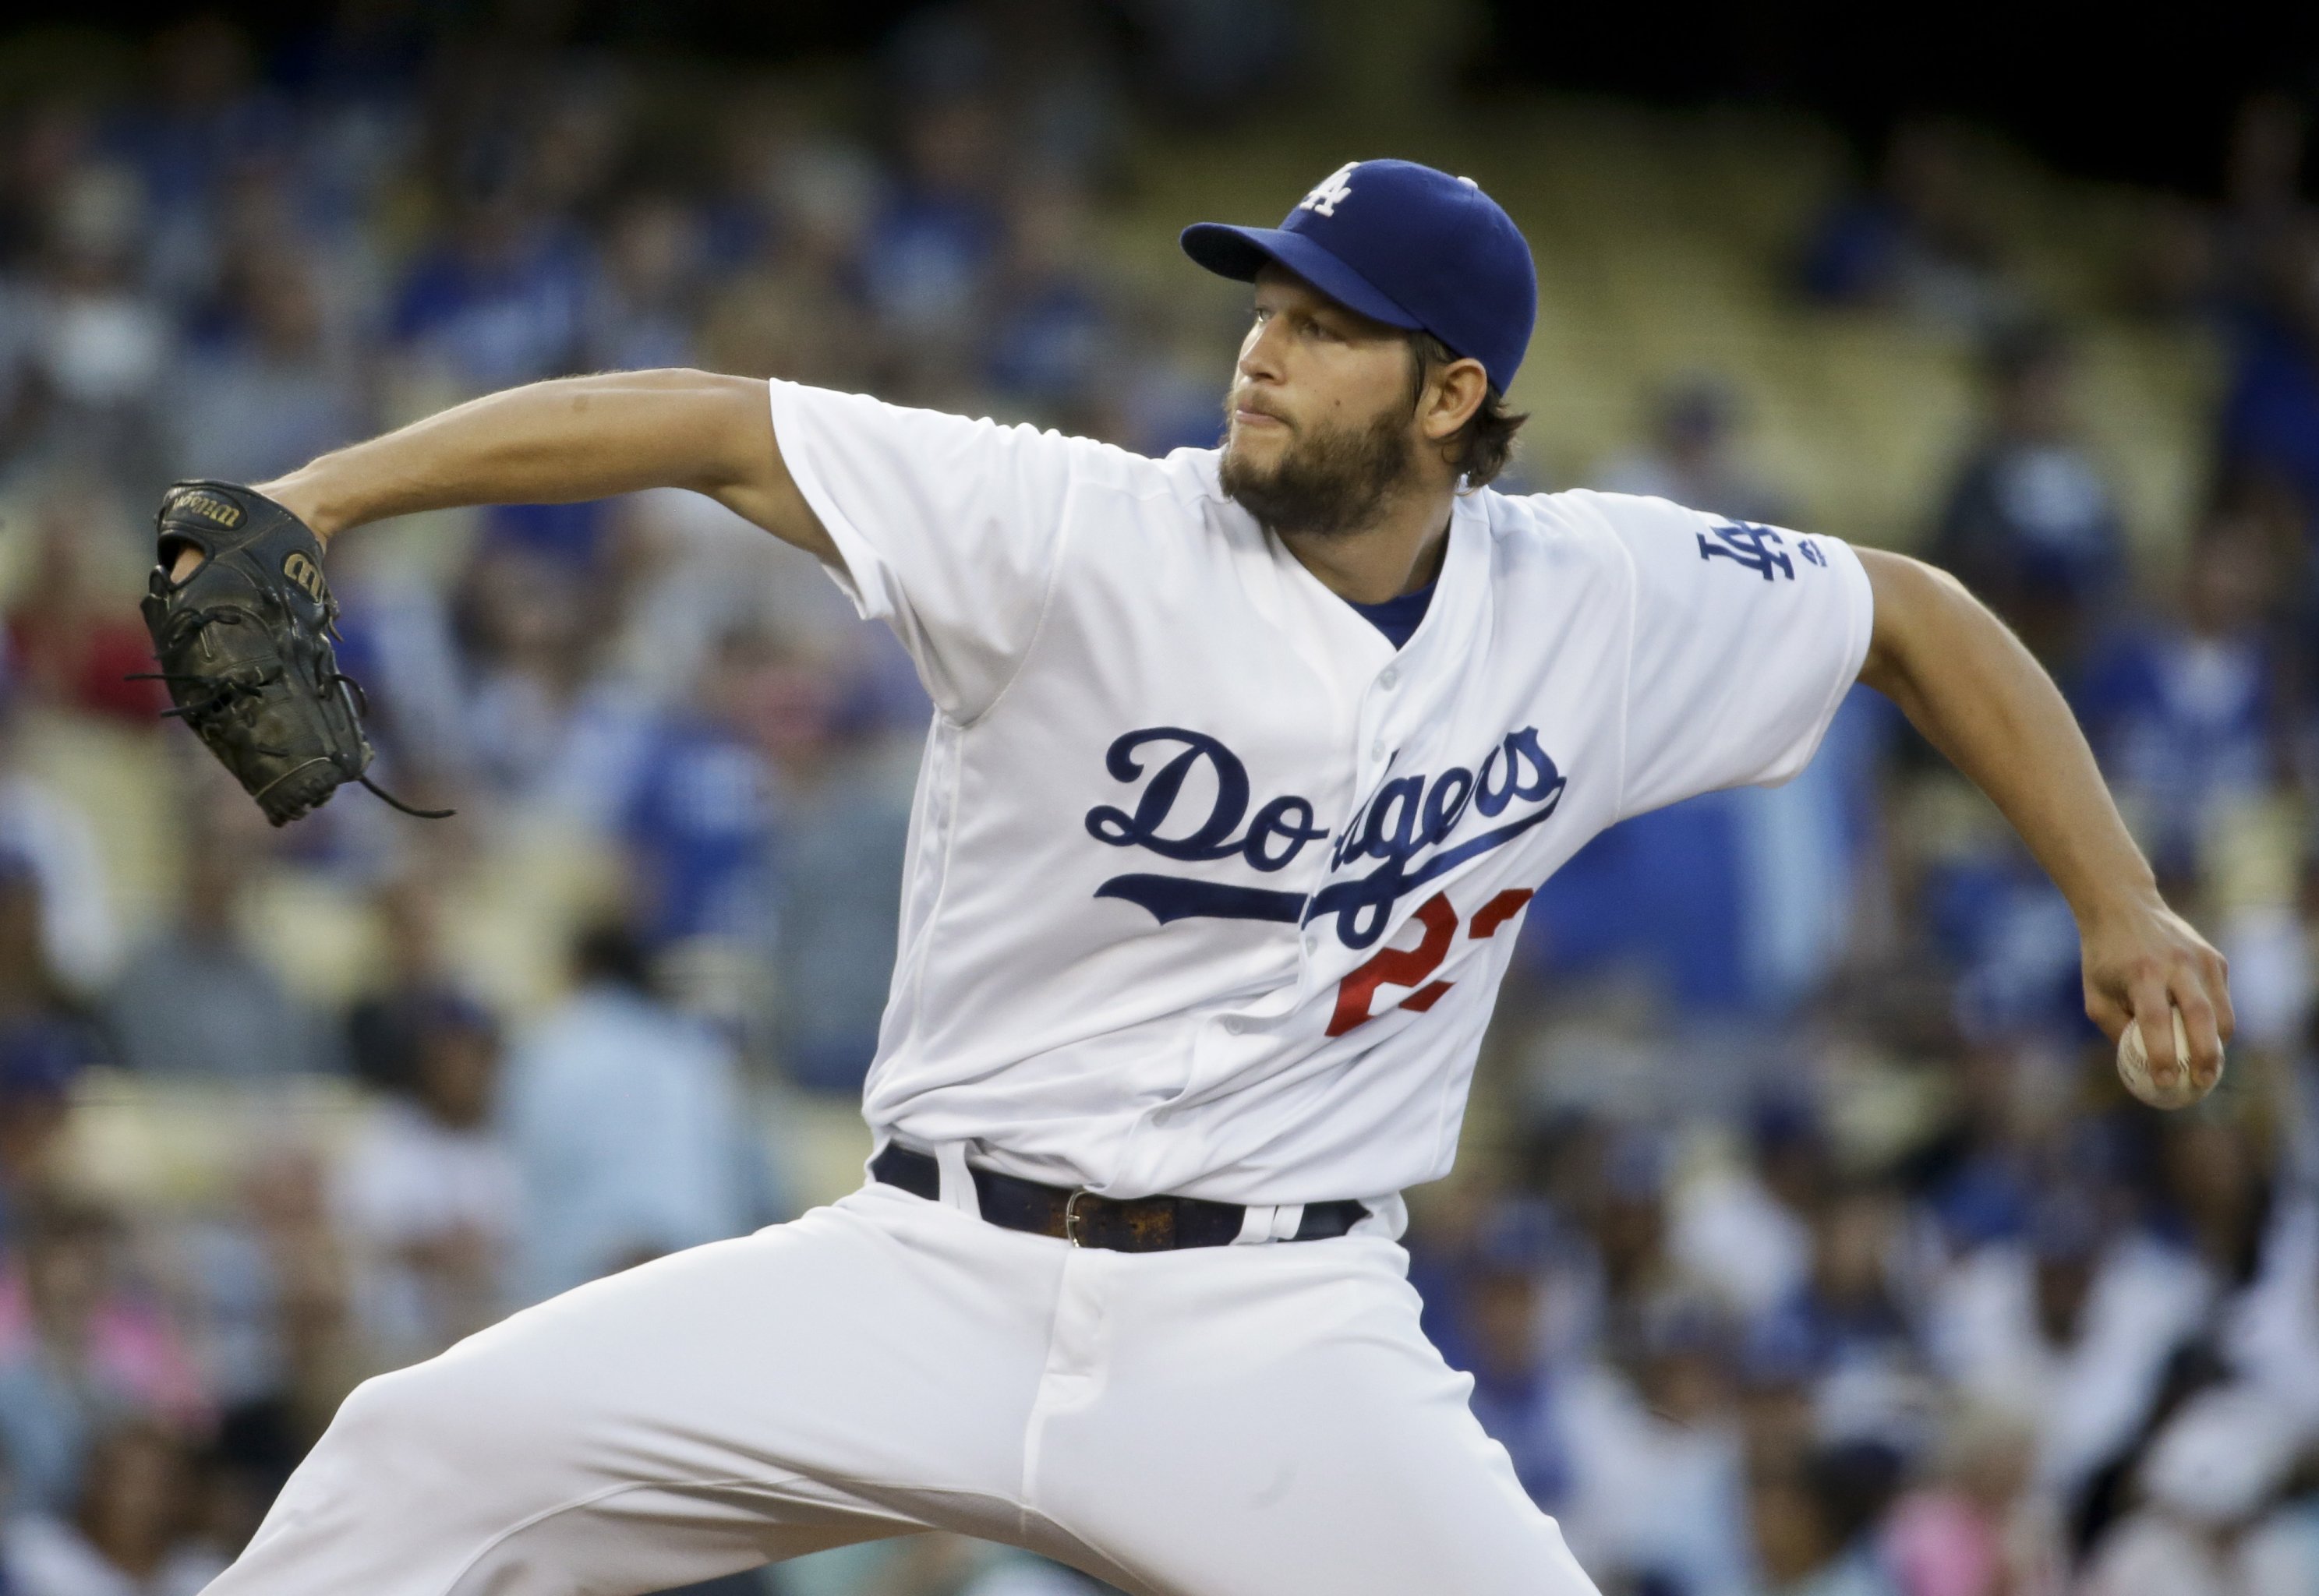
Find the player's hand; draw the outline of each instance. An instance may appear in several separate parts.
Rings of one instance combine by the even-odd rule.
[[[2085,1012],[2115,1044],[2129,1023],[2140,1024],[2152,1078],[2161,1087],[2171,1087],[2185,1062],[2177,1059],[2169,1006],[2180,1010],[2189,1041],[2191,1080],[2203,1091],[2215,1082],[2222,1069],[2223,1047],[2235,1029],[2225,961],[2210,943],[2153,894],[2114,905],[2080,922]]]

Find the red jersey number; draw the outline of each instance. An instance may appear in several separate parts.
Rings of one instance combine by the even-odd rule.
[[[1378,989],[1387,986],[1414,988],[1394,1007],[1421,1013],[1431,1008],[1454,983],[1429,978],[1446,959],[1456,938],[1458,918],[1445,895],[1437,893],[1419,906],[1414,917],[1424,932],[1418,947],[1407,950],[1386,949],[1371,957],[1340,980],[1335,1008],[1326,1034],[1340,1036],[1371,1020]],[[1469,940],[1487,940],[1520,913],[1532,896],[1531,889],[1507,889],[1493,897],[1468,922]]]

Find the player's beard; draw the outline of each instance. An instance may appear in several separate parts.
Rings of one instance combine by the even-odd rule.
[[[1226,494],[1274,532],[1313,537],[1348,536],[1374,523],[1386,504],[1416,478],[1419,461],[1406,413],[1389,406],[1365,427],[1310,429],[1291,423],[1289,443],[1268,467],[1257,465],[1228,439],[1220,465],[1220,482]]]

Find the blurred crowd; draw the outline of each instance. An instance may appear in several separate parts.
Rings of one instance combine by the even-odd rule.
[[[0,114],[0,1590],[26,1596],[190,1594],[231,1556],[347,1390],[522,1305],[640,1259],[786,1217],[817,1185],[784,1159],[861,1085],[884,999],[924,697],[891,640],[862,626],[810,563],[689,495],[412,518],[334,547],[347,669],[366,685],[384,784],[458,817],[413,822],[355,792],[278,835],[161,710],[137,612],[158,488],[179,475],[251,481],[481,391],[573,371],[697,364],[1089,432],[1150,452],[1212,443],[1239,311],[1187,274],[1131,270],[1105,239],[1140,140],[1207,122],[1295,61],[1297,6],[995,0],[916,12],[871,56],[761,78],[554,48],[522,23],[447,32],[427,7],[362,3],[266,51],[214,19],[158,33],[95,74],[24,53]],[[2080,1006],[2071,915],[1989,809],[1881,702],[1856,693],[1804,778],[1685,804],[1606,834],[1540,893],[1484,1059],[1459,1173],[1417,1195],[1410,1244],[1433,1337],[1475,1380],[1474,1407],[1611,1596],[2287,1596],[2319,1590],[2319,1223],[2310,1092],[2319,816],[2319,218],[2304,197],[2305,107],[2257,97],[2240,113],[2221,203],[2158,202],[2107,314],[2184,326],[2222,351],[2209,492],[2162,560],[2129,547],[2113,472],[2074,414],[2079,323],[2018,274],[1950,127],[1912,122],[1767,272],[1819,315],[1913,321],[1959,340],[1984,396],[1917,546],[1994,603],[2065,685],[2170,897],[2232,959],[2240,1031],[2224,1087],[2200,1109],[2161,1118],[2125,1099]],[[1530,489],[1601,485],[1770,521],[1801,518],[1812,494],[1753,458],[1739,388],[1711,374],[1667,383],[1626,449]],[[1057,1596],[1090,1588],[1063,1572],[933,1537],[728,1582],[787,1596]]]

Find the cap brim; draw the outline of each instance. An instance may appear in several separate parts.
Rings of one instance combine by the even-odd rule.
[[[1200,223],[1186,228],[1178,239],[1183,250],[1195,263],[1222,276],[1252,282],[1265,263],[1275,263],[1295,274],[1331,299],[1371,319],[1397,328],[1413,330],[1423,326],[1420,320],[1309,237],[1287,230],[1251,228],[1218,223]]]

